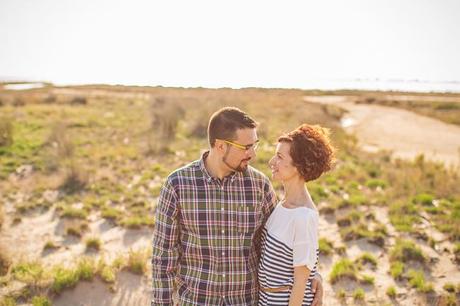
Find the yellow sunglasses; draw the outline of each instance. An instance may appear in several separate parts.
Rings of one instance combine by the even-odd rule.
[[[241,150],[248,151],[251,149],[257,150],[259,144],[259,140],[252,144],[246,145],[239,144],[231,141],[221,139],[217,139],[215,140],[219,140],[234,146],[235,147]]]

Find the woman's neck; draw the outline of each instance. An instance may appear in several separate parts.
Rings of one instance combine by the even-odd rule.
[[[309,193],[304,181],[300,179],[293,179],[288,181],[284,181],[283,183],[285,195],[283,203],[287,208],[304,207],[312,208],[316,208]]]

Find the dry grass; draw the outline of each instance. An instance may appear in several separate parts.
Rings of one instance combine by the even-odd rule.
[[[0,181],[6,184],[6,178],[23,165],[30,164],[34,170],[30,178],[53,178],[57,183],[41,182],[37,185],[19,181],[18,186],[9,186],[7,194],[26,193],[29,197],[20,204],[24,209],[23,219],[33,212],[45,189],[61,190],[58,202],[49,204],[59,209],[57,215],[67,226],[63,230],[64,240],[66,233],[81,237],[87,232],[89,220],[94,216],[108,219],[111,227],[122,226],[135,231],[154,224],[153,207],[164,179],[172,170],[200,157],[201,149],[208,147],[205,132],[209,115],[223,105],[237,105],[261,123],[258,132],[261,143],[254,166],[269,175],[267,163],[273,154],[277,136],[305,122],[319,124],[331,128],[334,144],[339,148],[337,169],[307,186],[321,211],[327,210],[330,218],[335,218],[342,227],[343,240],[363,238],[382,246],[388,238],[378,214],[368,214],[377,206],[390,208],[390,219],[397,230],[410,237],[420,231],[417,215],[421,212],[454,242],[460,243],[460,188],[458,175],[420,157],[414,161],[391,161],[387,153],[370,154],[360,151],[354,138],[346,135],[339,125],[340,109],[328,108],[305,102],[302,97],[311,93],[299,90],[268,90],[251,88],[242,90],[222,89],[135,88],[100,86],[82,86],[56,90],[42,89],[19,95],[10,92],[3,100],[2,112],[14,122],[14,141],[9,147],[0,147]],[[145,276],[148,253],[138,252],[127,253],[117,262],[108,263],[104,261],[81,264],[79,273],[68,267],[55,273],[57,292],[69,287],[81,280],[97,276],[111,284],[116,283],[118,273],[122,268]],[[366,255],[356,261],[336,261],[330,280],[353,279],[356,285],[374,283],[373,275],[360,275],[359,267],[368,265],[374,270],[374,258]],[[391,274],[396,279],[406,281],[409,265],[399,261],[408,257],[424,262],[412,246],[406,247],[399,243],[391,252]],[[338,242],[321,239],[320,246],[322,254],[345,257],[347,249]],[[17,97],[26,104],[16,108],[12,106]],[[414,273],[412,280],[414,287],[420,283],[420,277]],[[85,97],[85,102],[71,102],[76,97]],[[52,254],[66,251],[61,247]],[[275,187],[279,193],[282,187],[275,183]],[[102,243],[94,243],[106,251]],[[410,287],[409,281],[400,286]]]

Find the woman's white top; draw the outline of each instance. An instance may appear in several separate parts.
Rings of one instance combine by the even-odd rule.
[[[286,208],[279,203],[275,208],[265,225],[262,237],[262,251],[259,266],[259,283],[261,287],[270,288],[274,288],[282,286],[293,286],[294,267],[305,265],[311,272],[307,283],[303,305],[309,305],[313,299],[314,295],[311,290],[311,281],[316,273],[318,260],[318,230],[319,216],[317,210],[305,207],[291,208]],[[259,305],[282,305],[289,300],[290,292],[270,293],[260,291],[260,298]]]

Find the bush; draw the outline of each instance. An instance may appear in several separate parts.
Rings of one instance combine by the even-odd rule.
[[[69,218],[74,219],[72,218],[81,219],[85,219],[88,217],[88,213],[85,209],[81,209],[77,208],[67,207],[66,209],[65,207],[61,215],[61,216],[65,218]]]
[[[407,262],[412,261],[417,261],[421,263],[425,263],[426,258],[422,251],[419,247],[415,245],[415,243],[409,240],[397,239],[396,244],[390,252],[390,260],[395,261]]]
[[[7,147],[13,144],[13,124],[11,119],[3,117],[1,117],[0,120],[0,147]]]
[[[455,285],[452,283],[446,283],[445,285],[444,283],[443,289],[447,291],[448,292],[455,292]]]
[[[414,270],[409,270],[408,275],[409,284],[419,292],[426,293],[431,292],[434,290],[432,284],[427,284],[425,280],[425,278],[423,272]]]
[[[164,152],[175,138],[178,124],[180,120],[184,117],[185,113],[184,109],[179,104],[172,101],[167,101],[163,98],[156,98],[151,102],[150,113],[151,120],[149,134],[149,153],[153,153]]]
[[[361,288],[356,288],[353,293],[353,298],[356,300],[362,300],[360,301],[364,300],[365,296],[365,293],[363,289]]]
[[[49,299],[45,296],[36,296],[32,298],[32,305],[35,306],[50,306],[52,305]]]
[[[79,274],[77,270],[73,269],[69,269],[59,266],[54,269],[53,282],[51,289],[54,293],[60,293],[63,289],[70,288],[76,285],[79,280],[80,275]]]
[[[17,264],[12,268],[11,272],[15,279],[16,279],[27,284],[35,284],[42,279],[44,273],[44,269],[41,263],[36,261],[34,262],[26,262]]]
[[[96,268],[95,261],[89,258],[84,258],[79,261],[79,262],[78,261],[76,274],[78,274],[78,278],[84,280],[89,281],[93,279],[95,274]]]
[[[102,244],[100,239],[96,237],[91,237],[86,240],[86,247],[87,249],[91,249],[99,251],[101,247],[101,243]]]
[[[132,273],[141,275],[145,273],[147,270],[147,263],[149,255],[149,252],[145,250],[141,250],[137,251],[130,251],[128,257],[128,268]]]
[[[320,254],[329,255],[332,253],[333,249],[333,247],[332,242],[331,242],[325,238],[320,238],[319,241],[319,250]]]
[[[413,200],[415,204],[416,203],[421,204],[426,206],[431,205],[432,205],[434,198],[431,194],[421,193],[423,194],[417,194],[419,195],[415,196]]]
[[[395,287],[393,286],[391,286],[387,288],[386,293],[390,298],[395,298],[397,293]]]
[[[370,179],[366,182],[366,186],[369,188],[374,189],[378,187],[382,188],[382,189],[386,187],[387,185],[387,184],[384,180],[378,179]]]
[[[377,265],[377,259],[371,254],[367,252],[364,252],[360,257],[355,260],[355,262],[362,265],[365,264],[369,263],[371,266],[375,268]]]
[[[404,263],[400,262],[401,261],[397,261],[395,262],[391,262],[390,265],[390,273],[392,277],[396,280],[401,279],[402,275],[404,271]]]
[[[345,258],[340,260],[335,264],[334,265],[330,274],[330,282],[333,284],[337,282],[337,281],[341,279],[346,278],[353,280],[357,280],[357,269],[355,264],[350,261],[350,260]]]
[[[0,249],[0,276],[6,275],[9,269],[11,264],[11,260],[8,257],[5,251]]]
[[[87,104],[87,100],[86,98],[81,96],[76,96],[78,97],[73,97],[70,101],[69,103],[72,105],[85,105]]]

